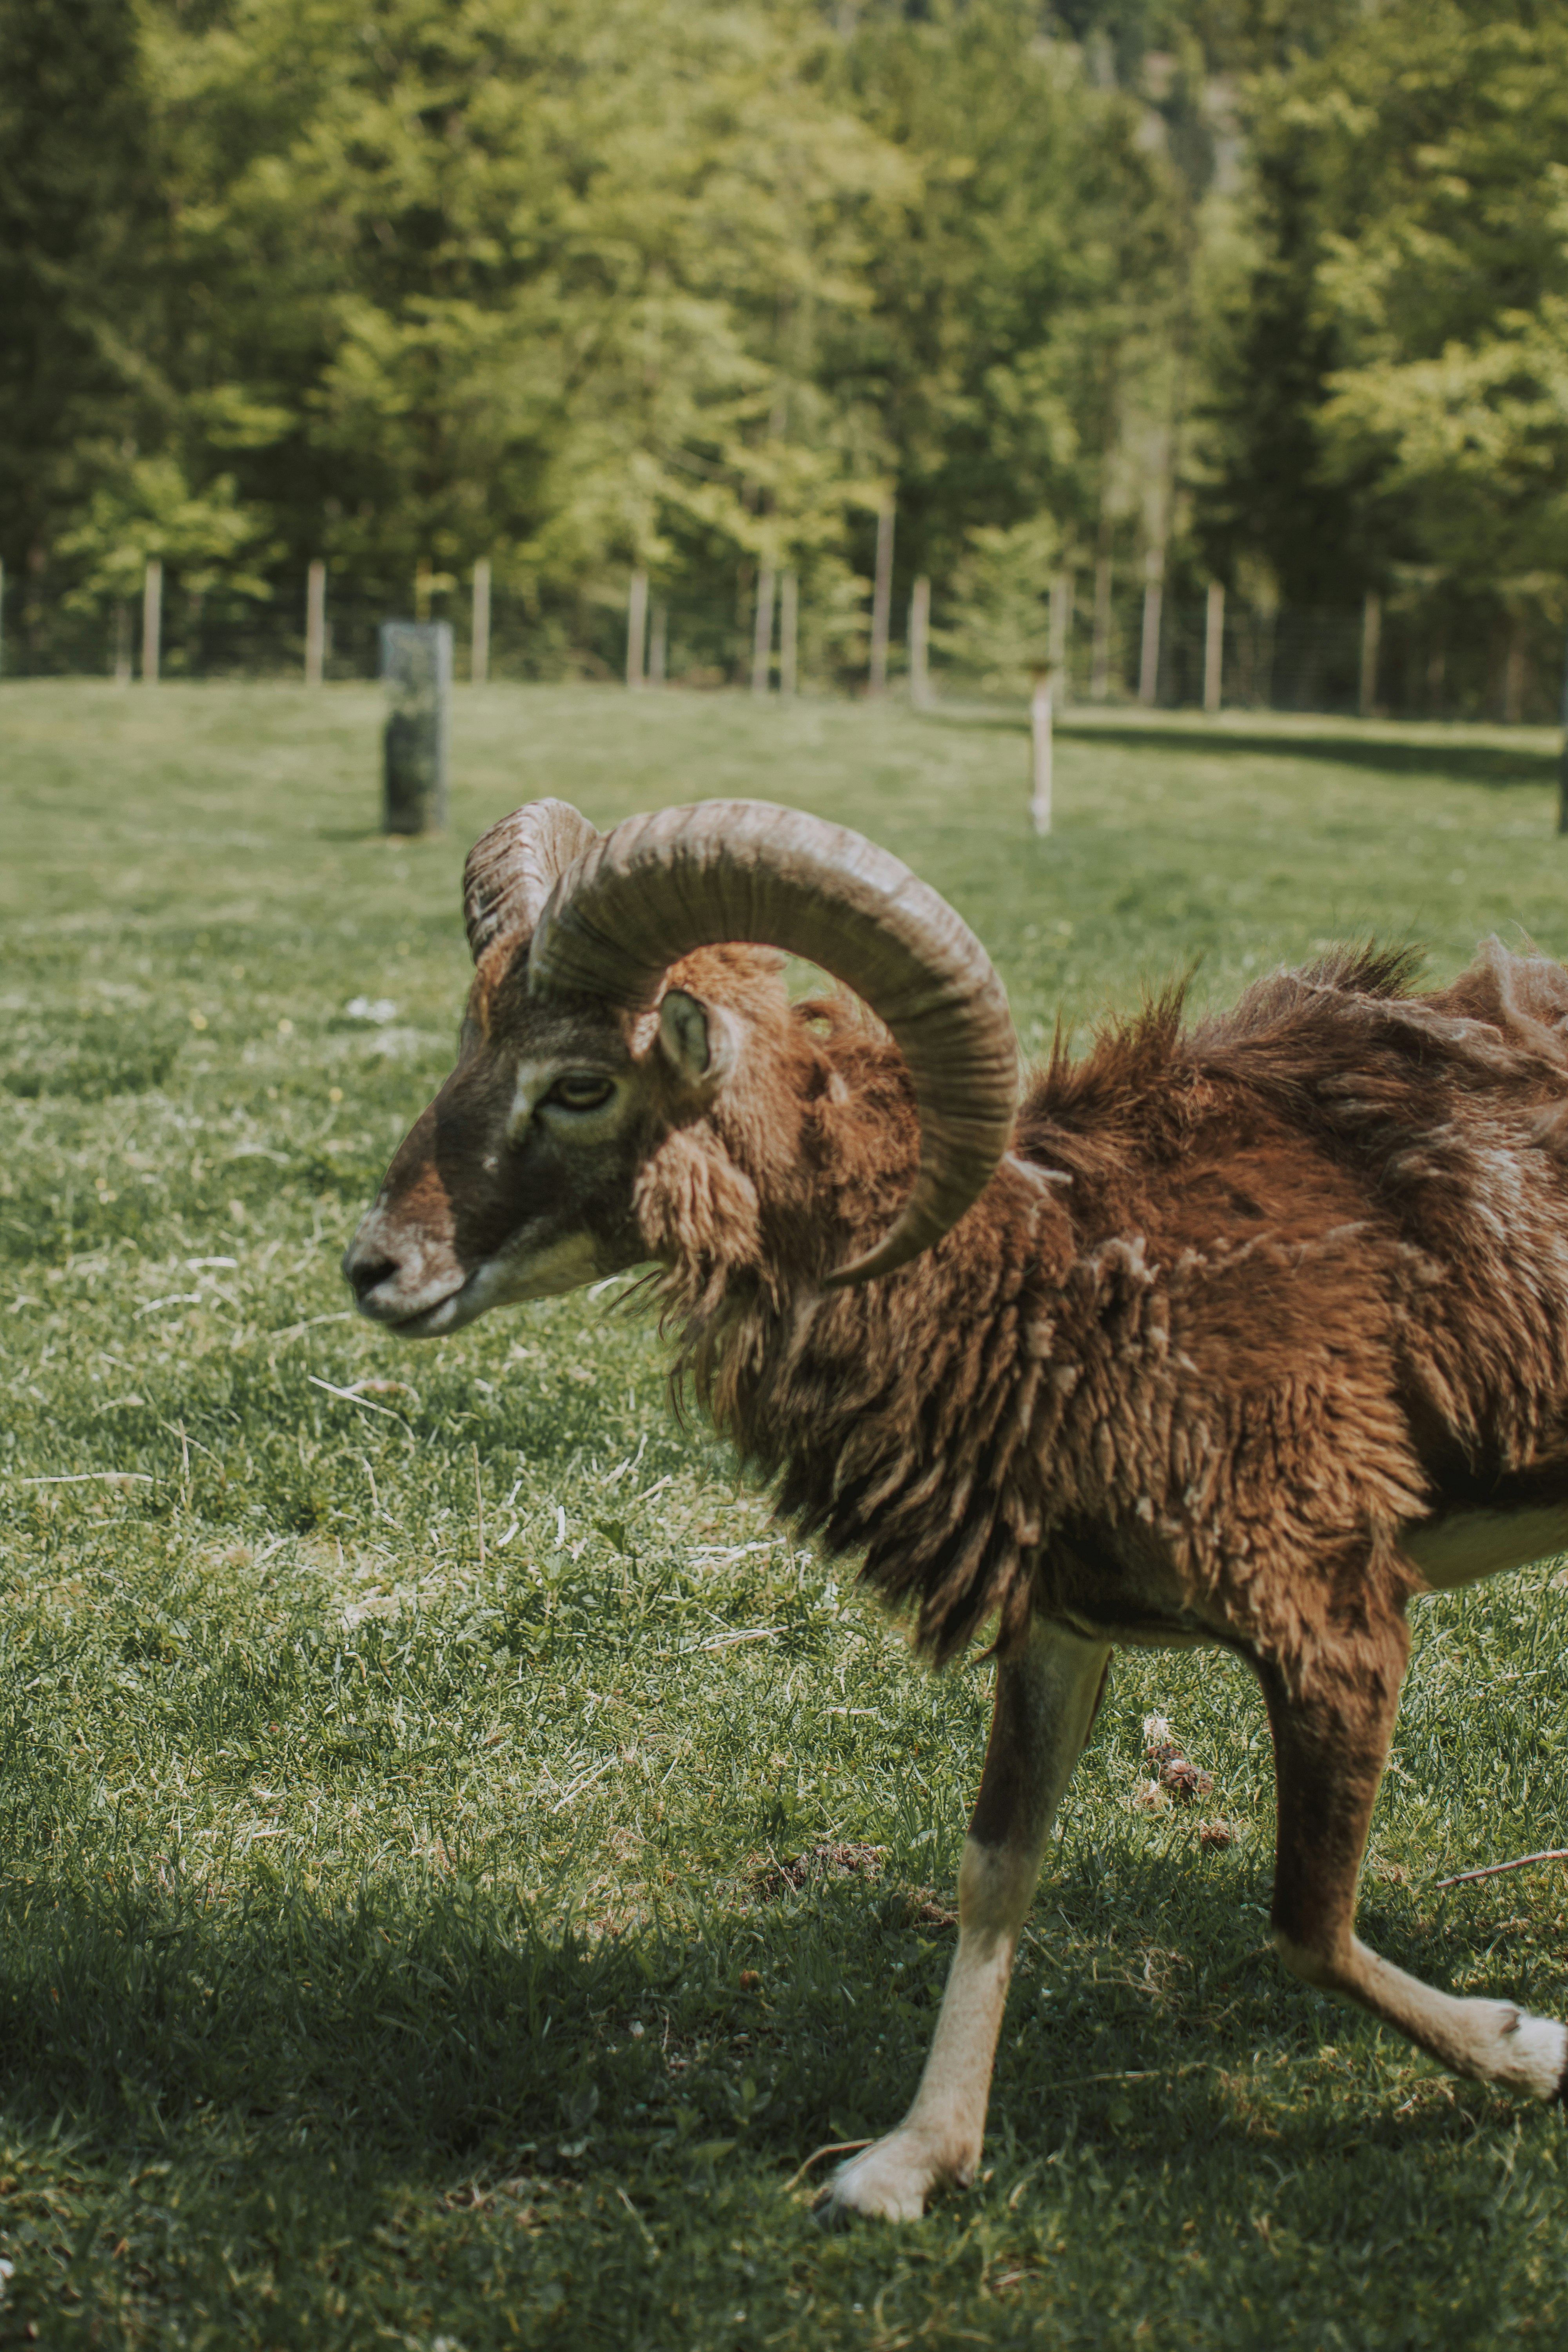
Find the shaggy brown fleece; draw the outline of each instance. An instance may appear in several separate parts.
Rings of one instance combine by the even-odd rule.
[[[1568,974],[1491,942],[1451,988],[1413,996],[1408,957],[1366,950],[1261,982],[1229,1013],[1184,1029],[1179,991],[1100,1034],[1081,1062],[1058,1049],[1023,1102],[1013,1151],[976,1205],[932,1252],[884,1282],[825,1295],[819,1275],[884,1231],[913,1177],[918,1125],[897,1052],[837,1003],[766,1014],[766,1100],[732,1087],[704,1119],[675,1129],[642,1168],[637,1208],[680,1336],[679,1370],[752,1464],[781,1479],[780,1510],[836,1552],[864,1548],[866,1579],[916,1612],[919,1641],[940,1661],[994,1616],[1005,1647],[1037,1607],[1057,1621],[1136,1641],[1216,1641],[1275,1660],[1289,1689],[1387,1668],[1382,1634],[1422,1580],[1399,1549],[1399,1528],[1444,1511],[1568,1498]]]

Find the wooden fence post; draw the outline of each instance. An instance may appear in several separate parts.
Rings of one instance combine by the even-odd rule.
[[[1052,672],[1048,669],[1036,672],[1030,706],[1032,757],[1031,817],[1036,836],[1047,835],[1051,830],[1053,786],[1053,748]]]
[[[647,573],[638,567],[631,572],[628,591],[626,675],[628,689],[639,689],[644,682],[644,661],[648,591]]]
[[[325,599],[326,570],[324,562],[318,559],[309,564],[307,577],[307,604],[304,662],[305,683],[309,687],[318,687],[322,683],[325,648]]]
[[[1359,708],[1363,718],[1373,716],[1376,704],[1382,614],[1381,598],[1370,589],[1364,597],[1360,668]]]
[[[1111,613],[1112,567],[1110,558],[1106,554],[1096,562],[1090,686],[1090,698],[1096,701],[1106,700],[1109,689]]]
[[[911,706],[918,710],[929,709],[931,701],[929,669],[929,632],[931,583],[928,575],[916,577],[911,593],[909,625],[910,687]]]
[[[384,744],[384,828],[387,833],[417,834],[443,829],[447,822],[452,639],[450,624],[385,623],[380,632],[382,676],[388,698]]]
[[[153,558],[147,561],[144,575],[142,611],[142,675],[144,683],[158,682],[160,666],[163,566],[161,559]]]
[[[488,683],[490,630],[491,563],[488,555],[476,559],[473,569],[471,604],[470,682],[478,687]]]
[[[779,650],[780,692],[784,697],[794,697],[798,689],[798,575],[793,568],[783,572],[781,583]]]
[[[1206,596],[1203,702],[1205,712],[1215,716],[1222,708],[1224,630],[1226,591],[1222,582],[1210,581]]]
[[[1527,670],[1527,660],[1522,623],[1516,613],[1510,617],[1508,640],[1503,676],[1503,719],[1506,724],[1518,724],[1522,717]]]
[[[1049,644],[1050,664],[1064,707],[1068,698],[1068,664],[1075,593],[1075,576],[1072,569],[1063,569],[1053,577],[1049,603]]]
[[[772,649],[775,586],[775,574],[773,566],[764,564],[759,570],[753,635],[751,688],[753,698],[762,698],[767,696],[771,682]]]
[[[662,688],[666,680],[668,656],[668,607],[661,600],[652,606],[649,632],[647,671],[647,683],[652,687]]]
[[[1138,699],[1142,706],[1151,708],[1157,703],[1162,625],[1164,550],[1151,546],[1146,555]]]
[[[885,693],[888,664],[895,509],[891,498],[879,508],[878,517],[869,655],[868,694],[875,698]]]

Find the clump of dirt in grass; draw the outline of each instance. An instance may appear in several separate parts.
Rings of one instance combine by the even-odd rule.
[[[854,1875],[869,1878],[880,1877],[886,1849],[864,1844],[823,1843],[808,1848],[795,1857],[782,1861],[771,1856],[766,1863],[757,1862],[748,1872],[748,1880],[754,1893],[764,1901],[780,1899],[786,1892],[798,1891],[810,1882]]]
[[[1191,1763],[1173,1737],[1168,1719],[1157,1714],[1144,1717],[1145,1763],[1156,1775],[1152,1782],[1140,1785],[1140,1801],[1152,1807],[1164,1801],[1164,1791],[1178,1803],[1191,1803],[1195,1798],[1211,1794],[1214,1785],[1213,1775]]]
[[[790,1859],[753,1863],[747,1878],[752,1892],[763,1901],[777,1900],[789,1892],[797,1892],[809,1884],[849,1877],[875,1880],[881,1876],[887,1850],[864,1844],[822,1843]],[[900,1887],[889,1891],[880,1907],[889,1925],[901,1927],[914,1925],[950,1927],[957,1924],[957,1913],[940,1900],[933,1889]]]

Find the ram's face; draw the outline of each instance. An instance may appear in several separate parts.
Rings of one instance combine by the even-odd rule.
[[[787,1083],[769,1089],[773,1050],[791,1030],[780,974],[787,953],[820,962],[885,1018],[904,1056],[921,1117],[921,1162],[913,1191],[875,1248],[824,1276],[834,1286],[889,1273],[937,1240],[977,1197],[1008,1144],[1016,1104],[1016,1049],[1005,997],[981,946],[945,904],[895,859],[858,836],[803,813],[745,801],[714,802],[627,819],[606,836],[564,803],[543,798],[511,812],[479,838],[465,864],[463,918],[477,971],[458,1066],[404,1143],[343,1261],[363,1312],[411,1337],[453,1331],[496,1305],[555,1295],[655,1255],[671,1265],[684,1254],[750,1264],[760,1195],[751,1177],[731,1183],[720,1164],[733,1139],[744,1164],[777,1171],[794,1150]],[[672,1188],[660,1213],[655,1170],[643,1189],[648,1234],[638,1227],[639,1181],[655,1154]],[[707,1142],[669,1131],[703,1123],[713,1111]]]
[[[457,1066],[404,1141],[343,1261],[362,1312],[411,1338],[452,1332],[496,1306],[548,1297],[624,1270],[648,1255],[633,1207],[638,1167],[674,1118],[692,1115],[717,1088],[727,1056],[712,1049],[733,1027],[727,1015],[679,989],[667,992],[658,1015],[635,1020],[605,1007],[564,1008],[530,999],[524,956],[493,987],[477,979],[464,1023]]]

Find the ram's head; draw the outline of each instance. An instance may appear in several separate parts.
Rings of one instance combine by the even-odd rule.
[[[743,1089],[766,1109],[765,1071],[783,1011],[776,971],[756,953],[713,954],[722,942],[748,942],[805,956],[855,990],[888,1026],[905,1058],[921,1118],[920,1173],[900,1214],[875,1249],[826,1278],[849,1283],[892,1271],[947,1231],[981,1191],[1006,1147],[1016,1100],[1016,1047],[1004,994],[982,947],[952,910],[900,862],[853,833],[791,810],[749,802],[708,803],[627,821],[605,836],[566,804],[547,799],[521,808],[481,837],[466,864],[464,911],[476,969],[457,1066],[402,1145],[343,1261],[363,1312],[412,1338],[450,1332],[497,1305],[551,1296],[647,1259],[651,1245],[637,1215],[638,1175],[669,1132],[720,1111]]]

